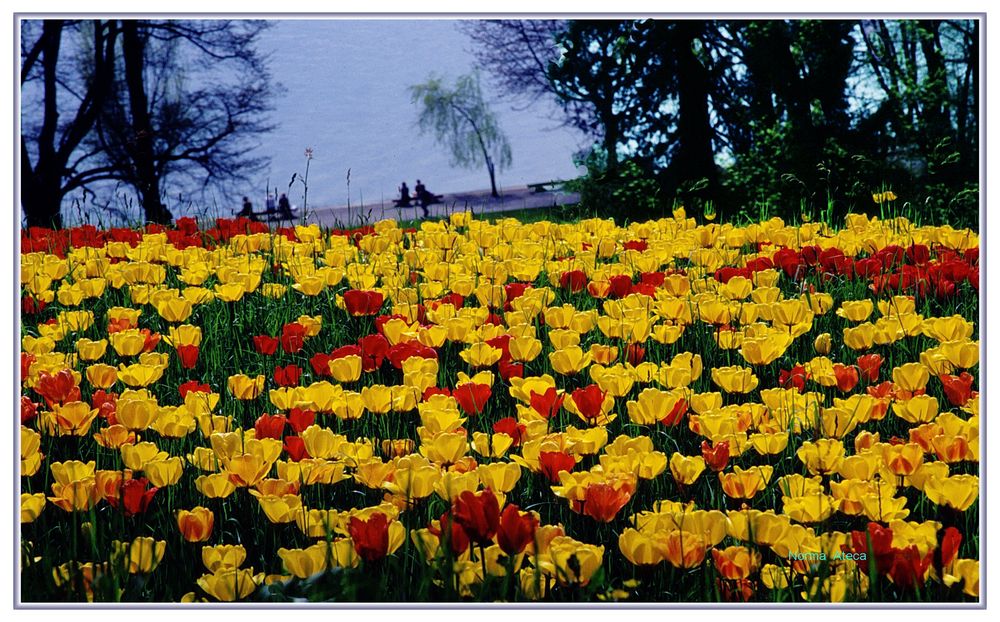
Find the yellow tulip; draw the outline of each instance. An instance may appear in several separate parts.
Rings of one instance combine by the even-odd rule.
[[[131,387],[146,387],[160,380],[164,372],[164,366],[137,363],[127,366],[120,364],[118,372],[118,377],[122,382]]]
[[[806,440],[795,453],[802,463],[806,466],[810,473],[817,474],[828,474],[837,470],[845,457],[845,449],[843,443],[837,439],[821,439],[814,443]]]
[[[341,383],[353,382],[359,379],[361,375],[362,367],[361,357],[357,355],[349,355],[328,361],[329,370],[334,379]]]
[[[498,362],[503,354],[501,349],[495,348],[484,342],[478,342],[459,352],[459,356],[468,364],[473,368],[488,367]]]
[[[21,522],[25,524],[33,522],[44,509],[46,502],[46,497],[44,493],[28,494],[30,493],[22,493],[20,497],[20,512]]]
[[[124,543],[116,540],[112,542],[113,558],[125,569],[131,574],[147,574],[151,572],[159,565],[165,553],[166,541],[157,541],[150,537],[138,537],[130,543]]]
[[[705,469],[705,459],[701,456],[687,457],[676,451],[670,458],[669,464],[672,475],[677,483],[683,485],[690,485],[694,483]]]
[[[56,424],[62,434],[77,436],[84,436],[88,433],[92,424],[98,413],[97,409],[92,409],[88,403],[76,401],[58,405],[54,405],[53,410]]]
[[[100,500],[100,494],[94,477],[89,477],[63,484],[57,481],[51,484],[52,496],[47,497],[49,501],[67,512],[88,511]]]
[[[549,354],[549,360],[552,367],[557,373],[564,375],[573,375],[579,373],[592,362],[593,356],[590,351],[584,353],[583,349],[576,345],[572,345],[556,350]]]
[[[155,307],[159,315],[168,322],[182,322],[188,319],[192,313],[193,309],[192,301],[179,297],[174,297],[160,301]]]
[[[261,375],[251,378],[243,374],[228,376],[227,385],[228,389],[235,399],[242,400],[249,400],[256,399],[263,390],[265,382],[265,377]]]
[[[119,399],[117,403],[116,416],[117,421],[128,429],[134,431],[140,431],[144,430],[150,426],[158,416],[159,412],[159,408],[155,401],[144,399]]]
[[[816,523],[824,521],[832,515],[835,509],[835,502],[833,498],[822,494],[811,494],[806,496],[791,497],[783,495],[783,513],[793,520],[802,523]]]
[[[773,467],[769,465],[748,468],[746,471],[735,465],[732,473],[719,472],[719,478],[724,492],[727,496],[739,499],[750,499],[766,487],[773,473]]]
[[[675,529],[666,534],[657,534],[657,543],[660,554],[673,566],[679,568],[692,568],[699,565],[703,561],[707,548],[704,538],[700,535],[678,529]]]
[[[830,353],[832,346],[831,334],[827,333],[822,333],[814,340],[814,349],[817,354],[825,356]]]
[[[305,579],[315,574],[322,572],[327,569],[328,549],[329,545],[324,541],[304,549],[293,549],[279,548],[277,552],[283,563],[284,568],[298,578]]]
[[[95,342],[85,338],[81,338],[76,341],[75,347],[76,351],[82,360],[87,361],[93,361],[101,358],[105,355],[108,344],[108,339],[102,339]]]
[[[907,363],[893,369],[892,375],[894,384],[899,388],[907,391],[914,392],[924,389],[929,379],[929,373],[926,367],[919,363]]]
[[[240,569],[232,568],[219,571],[213,574],[207,574],[197,579],[198,586],[205,592],[216,600],[224,602],[231,602],[244,599],[252,594],[263,581],[264,573],[254,575],[252,569]]]
[[[634,565],[653,566],[663,561],[662,544],[660,540],[649,535],[632,528],[626,528],[619,537],[619,548],[626,559]]]
[[[216,573],[221,571],[237,569],[244,563],[247,554],[245,548],[241,545],[217,545],[215,546],[204,546],[201,550],[201,556],[203,563],[209,572]]]
[[[758,385],[758,379],[753,373],[751,369],[737,366],[721,367],[713,368],[711,377],[714,383],[728,393],[748,393],[754,390]]]
[[[843,329],[843,340],[845,345],[853,350],[866,350],[872,347],[876,340],[876,327],[868,321],[852,328],[848,327]]]
[[[176,517],[178,528],[181,533],[183,538],[188,542],[205,542],[210,536],[214,526],[214,513],[209,509],[199,506],[189,510],[179,510]]]
[[[235,491],[236,485],[231,481],[227,472],[214,473],[216,474],[199,476],[195,480],[195,485],[198,491],[207,498],[226,498]]]
[[[476,472],[483,486],[500,493],[508,493],[515,487],[521,475],[521,468],[517,463],[511,462],[495,462],[490,464],[479,465]]]
[[[119,356],[134,356],[142,352],[145,345],[146,337],[137,329],[129,329],[112,333],[108,337],[112,346]]]
[[[161,487],[165,487],[174,485],[178,483],[183,473],[183,464],[180,456],[159,460],[154,460],[146,463],[143,470],[149,480],[154,486]]]
[[[940,478],[933,477],[928,479],[924,487],[924,492],[931,501],[938,505],[945,505],[960,511],[966,511],[978,497],[979,489],[979,478],[974,475],[955,475],[950,477]]]
[[[184,345],[200,347],[202,340],[202,331],[200,327],[186,324],[175,327],[171,326],[169,329],[169,336],[166,340],[175,347]]]
[[[870,300],[845,301],[842,302],[841,307],[837,309],[836,314],[841,317],[853,322],[863,322],[870,316],[874,308],[874,303]]]

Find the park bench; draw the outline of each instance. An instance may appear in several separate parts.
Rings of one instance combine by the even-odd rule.
[[[539,193],[546,192],[547,190],[553,190],[562,186],[565,182],[561,180],[549,180],[551,181],[527,184],[527,188],[531,189],[535,193]]]
[[[398,199],[393,199],[393,203],[395,207],[418,207],[416,206],[425,207],[434,204],[441,203],[444,195],[428,195],[432,197],[430,201],[424,200],[419,200],[415,197],[412,197],[406,200]]]

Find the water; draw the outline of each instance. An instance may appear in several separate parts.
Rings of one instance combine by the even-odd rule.
[[[398,184],[405,180],[412,190],[418,177],[434,192],[440,193],[490,188],[485,166],[467,170],[450,164],[448,149],[437,144],[431,135],[421,135],[417,127],[417,106],[412,103],[406,87],[425,81],[432,72],[445,78],[447,83],[475,68],[470,41],[459,31],[455,20],[303,20],[278,20],[261,45],[270,55],[273,75],[284,87],[272,118],[279,126],[267,139],[259,152],[272,158],[270,168],[257,179],[257,187],[246,190],[257,207],[262,204],[267,184],[289,194],[292,203],[302,205],[302,184],[288,185],[293,173],[305,173],[305,148],[314,150],[309,172],[309,204],[315,207],[326,206],[388,203],[397,193]],[[582,133],[560,126],[558,109],[552,102],[539,102],[524,110],[517,110],[492,89],[487,75],[482,75],[482,88],[512,146],[513,165],[496,176],[499,188],[578,176],[571,155],[587,142]]]

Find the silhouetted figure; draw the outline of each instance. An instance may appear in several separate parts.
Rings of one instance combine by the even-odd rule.
[[[422,209],[425,218],[429,216],[428,207],[431,204],[439,202],[441,197],[428,191],[422,182],[418,178],[415,187],[416,198]]]
[[[252,204],[249,200],[245,195],[242,200],[242,208],[238,215],[240,217],[244,217],[256,221],[256,216],[253,212]]]
[[[397,207],[409,207],[411,202],[411,198],[409,188],[404,180],[399,188],[400,198],[393,201]]]
[[[281,194],[281,195],[278,201],[278,210],[281,218],[291,220],[293,217],[291,210],[290,202],[285,194]]]

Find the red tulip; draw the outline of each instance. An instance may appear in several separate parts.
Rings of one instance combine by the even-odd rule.
[[[571,472],[576,465],[576,461],[574,457],[564,452],[552,452],[542,451],[539,455],[539,462],[541,471],[547,478],[550,482],[559,483],[560,481],[558,474],[561,471]]]
[[[597,384],[591,384],[586,387],[574,390],[571,397],[583,418],[589,420],[595,420],[603,414],[602,408],[606,393]]]
[[[962,541],[962,534],[957,528],[950,526],[945,531],[939,548],[940,552],[941,567],[947,567],[958,555],[959,548]]]
[[[833,366],[834,373],[837,381],[837,387],[842,392],[849,392],[858,384],[859,378],[857,366],[846,366],[838,363]]]
[[[304,341],[306,329],[303,325],[295,322],[284,325],[280,339],[281,346],[286,353],[296,353],[301,351],[304,346]]]
[[[857,357],[857,365],[861,377],[868,383],[874,383],[878,381],[879,371],[883,361],[883,357],[878,354],[868,354]]]
[[[439,527],[429,526],[428,531],[439,538],[442,543],[447,542],[450,549],[454,555],[458,556],[465,552],[470,547],[470,540],[464,529],[454,517],[450,511],[446,511],[439,519]],[[449,530],[448,535],[442,535],[445,529]]]
[[[667,415],[660,419],[660,423],[666,426],[670,427],[678,425],[684,420],[684,416],[687,412],[688,408],[688,401],[685,399],[681,399],[676,402],[671,410]]]
[[[508,504],[500,516],[499,523],[496,535],[497,543],[508,556],[513,556],[522,552],[528,544],[533,543],[539,520],[531,513],[522,513],[517,505]]]
[[[94,392],[91,397],[91,406],[99,411],[98,415],[107,421],[109,425],[113,425],[117,423],[116,416],[116,407],[118,395],[115,393],[109,393],[99,389]]]
[[[20,419],[22,425],[33,419],[37,414],[37,405],[28,397],[22,395],[20,403]]]
[[[138,514],[145,513],[158,489],[154,487],[147,489],[148,480],[144,477],[141,478],[121,481],[118,497],[109,496],[106,500],[115,508],[121,507],[126,517],[130,517]]]
[[[35,356],[26,352],[21,352],[20,367],[20,376],[22,380],[29,375],[31,366],[36,360]]]
[[[479,415],[483,410],[492,393],[490,385],[469,382],[456,387],[452,392],[452,396],[455,398],[463,412],[468,415]]]
[[[73,375],[69,369],[62,369],[54,375],[44,371],[40,372],[39,378],[35,387],[35,391],[44,398],[50,408],[56,404],[80,400],[80,390]]]
[[[893,533],[891,529],[883,527],[875,522],[869,522],[867,531],[854,531],[850,532],[852,546],[842,545],[844,551],[856,553],[865,553],[866,559],[856,559],[857,564],[864,572],[868,572],[868,561],[871,556],[876,563],[877,570],[881,575],[887,572],[892,563],[895,550],[892,546]],[[871,544],[871,550],[869,550],[869,540]]]
[[[543,393],[536,393],[532,390],[531,397],[531,408],[540,415],[546,419],[550,419],[558,414],[564,400],[567,394],[558,392],[555,387],[550,387]]]
[[[560,277],[560,284],[563,288],[568,289],[573,293],[581,292],[587,283],[587,275],[581,270],[570,270],[562,273]]]
[[[631,293],[633,284],[631,276],[623,274],[615,275],[609,278],[610,289],[609,294],[611,298],[623,298],[627,296]]]
[[[193,369],[196,364],[199,353],[199,347],[192,345],[178,345],[176,350],[182,366],[185,369]]]
[[[355,550],[364,561],[369,563],[377,561],[385,557],[388,553],[388,530],[389,522],[385,514],[376,511],[366,522],[351,516],[348,527],[349,533],[354,545]]]
[[[377,333],[360,338],[357,343],[360,348],[360,354],[362,358],[362,369],[366,372],[372,372],[378,369],[381,365],[390,347],[388,340],[382,335]]]
[[[143,352],[152,352],[161,340],[161,335],[158,333],[152,333],[147,329],[141,329],[140,332],[145,338],[143,349]]]
[[[783,388],[794,388],[800,393],[804,392],[806,382],[808,375],[803,365],[796,365],[790,370],[780,369],[778,383]]]
[[[188,392],[192,392],[211,393],[212,391],[210,385],[200,383],[195,380],[191,380],[184,383],[179,386],[179,393],[182,400],[185,399]]]
[[[417,356],[429,359],[437,359],[437,352],[432,348],[415,341],[410,341],[396,344],[387,350],[387,357],[392,365],[397,369],[401,369],[403,361],[413,356]]]
[[[291,461],[297,462],[310,457],[304,443],[303,439],[298,436],[289,435],[283,438],[283,449],[286,453]]]
[[[287,419],[284,415],[271,415],[264,412],[256,421],[254,426],[255,432],[255,438],[260,439],[265,438],[281,440],[283,432]]]
[[[469,491],[465,491],[453,502],[452,509],[454,520],[458,522],[472,541],[478,544],[485,545],[490,543],[497,532],[500,514],[498,501],[491,489],[487,488],[478,495]]]
[[[253,342],[255,350],[260,354],[268,356],[273,355],[276,351],[280,341],[276,338],[265,335],[258,335],[253,337]]]
[[[903,549],[894,549],[895,553],[892,564],[887,573],[892,580],[894,584],[905,590],[914,585],[923,586],[924,582],[924,575],[933,558],[933,551],[929,551],[922,559],[916,545],[911,545]]]
[[[315,423],[315,412],[311,410],[303,409],[297,407],[292,408],[288,416],[288,421],[293,430],[298,434],[300,433]]]
[[[729,441],[722,441],[710,446],[707,440],[701,442],[701,452],[706,464],[712,471],[719,472],[725,469],[728,464],[730,456],[729,445]]]
[[[277,366],[274,368],[273,377],[276,384],[280,387],[291,387],[298,386],[302,371],[298,366],[291,364],[284,367]]]
[[[617,489],[610,483],[597,483],[589,485],[586,489],[583,501],[574,501],[575,510],[593,518],[598,521],[606,523],[611,521],[628,502],[631,498],[631,489],[627,486],[623,486]]]
[[[380,310],[383,304],[384,298],[381,292],[358,290],[348,290],[343,295],[344,303],[348,313],[352,316],[368,316],[377,314]]]
[[[503,380],[509,380],[514,377],[523,378],[524,376],[524,363],[516,363],[502,358],[497,364],[498,373]]]
[[[975,378],[967,372],[962,372],[959,376],[949,375],[943,375],[939,377],[942,384],[945,395],[952,406],[964,406],[972,398],[972,384]]]
[[[521,423],[513,417],[506,417],[495,422],[492,428],[494,433],[502,433],[506,434],[512,438],[514,447],[520,446],[523,440],[527,430],[526,425]]]
[[[329,361],[333,359],[330,354],[320,352],[316,354],[309,359],[310,365],[312,367],[314,375],[322,377],[323,376],[331,376],[328,365]]]
[[[627,346],[625,353],[626,362],[633,366],[637,366],[642,363],[645,357],[646,353],[645,347],[638,343],[632,343]]]

